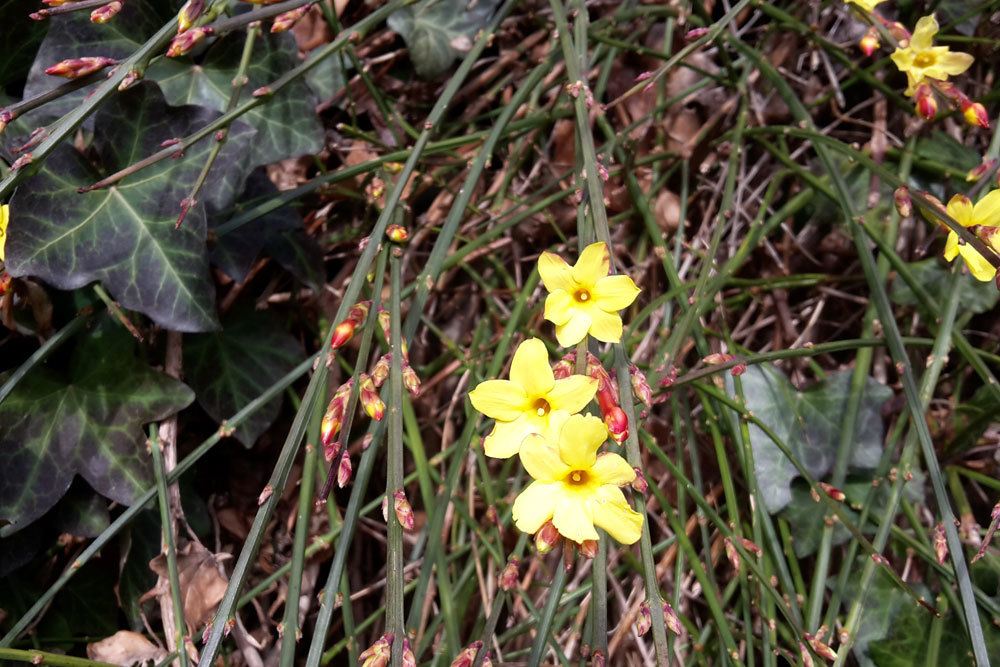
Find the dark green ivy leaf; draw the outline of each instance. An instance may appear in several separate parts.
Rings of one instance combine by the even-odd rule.
[[[942,263],[936,256],[923,260],[910,263],[909,268],[917,282],[940,304],[944,303],[947,296],[951,277],[951,267]],[[980,282],[964,271],[958,278],[959,299],[963,310],[973,313],[982,313],[993,309],[999,299],[997,289],[992,282]],[[891,294],[893,301],[901,305],[916,306],[919,302],[905,281],[897,277],[894,281]]]
[[[31,66],[36,49],[44,37],[47,27],[45,23],[30,19],[29,14],[39,9],[39,4],[33,0],[0,0],[0,17],[4,17],[0,24],[0,53],[5,54],[0,60],[0,91],[12,84],[22,81]]]
[[[234,414],[256,398],[302,361],[302,348],[297,340],[284,331],[273,313],[239,310],[225,320],[223,329],[219,332],[187,337],[185,344],[185,356],[187,363],[187,378],[196,393],[199,403],[211,417],[220,422]],[[280,395],[261,408],[236,428],[234,435],[247,447],[251,447],[277,416],[281,405]]]
[[[411,60],[418,74],[426,78],[436,77],[448,69],[455,59],[469,50],[477,32],[487,24],[499,2],[495,0],[423,0],[415,4],[402,8],[390,16],[387,22],[391,29],[402,36],[408,47]]]
[[[797,390],[780,370],[768,363],[750,367],[742,377],[743,391],[747,408],[785,443],[814,478],[822,478],[832,469],[840,439],[841,421],[850,393],[851,370],[829,375],[824,381],[804,391]],[[796,467],[760,428],[752,423],[749,428],[756,473],[764,505],[772,514],[785,507],[791,500],[791,481],[799,475]],[[854,469],[872,469],[878,464],[883,445],[883,425],[880,412],[882,404],[893,395],[888,387],[868,378],[861,401],[854,437],[854,448],[849,464]],[[733,395],[733,380],[727,376],[727,390]]]
[[[75,475],[80,474],[95,490],[110,499],[129,505],[153,483],[142,425],[169,416],[189,405],[195,396],[184,384],[149,368],[134,356],[132,339],[118,327],[105,323],[79,345],[65,375],[39,366],[22,379],[0,407],[0,450],[5,464],[0,467],[0,517],[13,523],[2,531],[5,535],[20,529],[41,516],[65,494]]]
[[[323,148],[323,131],[315,112],[313,94],[304,82],[297,80],[240,119],[258,131],[251,148],[250,167],[273,163],[286,158],[315,153]],[[196,65],[190,58],[163,59],[151,67],[146,76],[159,82],[168,103],[174,105],[194,104],[221,111],[226,110],[245,40],[243,33],[235,32],[216,40]],[[249,81],[245,88],[244,101],[249,98],[249,92],[270,83],[295,66],[296,45],[291,35],[280,34],[258,38],[247,73]]]
[[[77,188],[94,182],[102,175],[69,145],[54,152],[37,175],[20,185],[13,199],[7,245],[7,270],[14,276],[34,275],[61,289],[74,289],[99,279],[123,306],[144,313],[163,326],[177,331],[202,331],[217,327],[213,285],[209,278],[205,207],[200,203],[191,208],[179,229],[175,229],[182,199],[187,198],[212,146],[210,137],[190,148],[182,159],[165,159],[106,189],[78,195]],[[168,108],[155,85],[142,83],[110,100],[98,113],[93,147],[103,173],[115,172],[159,150],[161,142],[191,133],[216,117],[218,113],[198,107]],[[231,202],[245,178],[246,151],[252,132],[246,125],[236,124],[215,163],[203,191],[217,205]]]

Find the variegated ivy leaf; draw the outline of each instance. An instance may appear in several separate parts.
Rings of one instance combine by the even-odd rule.
[[[252,146],[250,167],[272,163],[286,158],[315,153],[323,148],[323,131],[315,112],[315,101],[309,88],[297,79],[241,119],[258,131]],[[159,82],[168,102],[173,105],[194,104],[222,111],[226,109],[232,90],[232,81],[237,72],[245,40],[243,33],[233,33],[217,39],[196,61],[190,58],[163,59],[151,67],[146,76]],[[250,93],[260,87],[270,84],[296,65],[296,48],[294,40],[289,34],[263,36],[256,41],[247,72],[248,82],[243,91],[242,102],[250,98]]]
[[[436,77],[448,69],[456,58],[470,50],[476,33],[487,24],[499,2],[495,0],[423,0],[413,5],[405,7],[392,14],[387,21],[390,28],[402,36],[408,47],[410,57],[418,74],[427,78]]]
[[[34,275],[61,289],[74,289],[96,280],[102,282],[121,305],[143,313],[165,327],[180,331],[204,331],[217,327],[213,285],[209,277],[205,206],[200,203],[191,208],[179,229],[175,227],[183,200],[188,197],[213,145],[211,136],[188,149],[183,158],[163,160],[107,188],[81,194],[76,190],[158,151],[163,141],[188,135],[217,117],[218,113],[199,107],[168,108],[155,84],[142,83],[115,96],[98,111],[93,146],[96,166],[67,144],[51,155],[37,174],[20,185],[11,203],[11,220],[8,231],[6,269],[14,276]],[[237,122],[214,165],[199,198],[218,206],[229,206],[245,180],[247,150],[253,131]]]
[[[143,424],[165,418],[189,405],[195,396],[183,383],[153,370],[134,356],[134,343],[118,325],[106,320],[78,347],[65,374],[40,366],[31,371],[0,405],[0,451],[4,460],[0,470],[0,519],[8,523],[2,531],[4,535],[17,531],[40,517],[66,493],[75,475],[80,474],[98,493],[128,506],[152,484],[150,458],[146,448]]]

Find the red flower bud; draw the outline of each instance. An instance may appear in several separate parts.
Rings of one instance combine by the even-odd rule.
[[[869,29],[867,33],[863,36],[859,42],[859,47],[866,57],[871,57],[880,47],[879,35],[874,27]]]
[[[402,366],[402,378],[404,386],[414,398],[420,394],[420,379],[409,363],[404,362]]]
[[[343,488],[351,481],[353,470],[349,454],[345,451],[343,454],[338,467],[337,474],[337,479],[338,487]]]
[[[989,118],[985,108],[982,104],[975,102],[975,103],[965,100],[962,105],[962,113],[967,123],[973,126],[987,129],[990,127]]]
[[[324,452],[324,458],[327,463],[331,462],[342,452],[342,444],[338,439],[328,444],[323,444]]]
[[[652,395],[651,388],[645,375],[635,364],[629,364],[629,372],[631,384],[635,397],[648,407],[652,406]]]
[[[378,320],[386,341],[391,343],[391,316],[389,312],[383,308],[380,308],[378,315]],[[402,352],[404,365],[408,362],[408,347],[406,339],[401,339]]]
[[[194,22],[203,12],[205,5],[205,0],[187,0],[178,13],[178,33],[181,33],[191,28]]]
[[[199,43],[206,37],[214,33],[214,29],[207,27],[193,27],[175,36],[167,50],[166,56],[171,58],[181,56],[188,53]]]
[[[477,640],[473,642],[462,650],[455,658],[449,667],[471,667],[474,663],[476,655],[483,646],[482,642]]]
[[[386,633],[359,656],[361,663],[361,667],[385,667],[389,664],[391,657],[391,648],[395,636],[391,633]]]
[[[411,506],[407,499],[404,490],[400,489],[394,492],[393,499],[393,507],[398,521],[405,531],[412,531],[415,526],[415,517]]]
[[[922,84],[917,88],[916,95],[916,110],[918,115],[925,120],[933,120],[936,115],[938,106],[937,101],[930,86],[926,84]]]
[[[702,359],[703,363],[710,365],[720,365],[728,363],[736,358],[733,355],[725,353],[712,353]]]
[[[741,362],[734,365],[730,370],[730,374],[734,377],[738,377],[745,373],[747,369],[747,363]]]
[[[356,304],[350,308],[346,317],[334,329],[330,346],[331,350],[335,350],[346,344],[353,336],[357,327],[363,323],[369,311],[371,303],[370,301],[363,301]]]
[[[726,555],[735,571],[739,572],[741,564],[741,557],[729,538],[725,538],[724,541],[724,546]]]
[[[893,196],[896,209],[899,215],[904,218],[911,216],[913,211],[913,206],[909,191],[906,186],[901,186],[895,190]]]
[[[651,628],[651,611],[647,602],[643,602],[639,610],[639,614],[635,621],[634,628],[637,635],[641,637],[645,635]]]
[[[843,491],[827,483],[819,482],[819,485],[830,498],[839,502],[843,502],[846,497]]]
[[[709,28],[705,27],[699,27],[701,28],[696,28],[689,31],[683,36],[686,41],[694,41],[703,37],[709,33]]]
[[[627,416],[623,410],[617,406],[613,406],[608,410],[604,412],[604,421],[611,437],[616,442],[620,444],[628,437],[629,429]]]
[[[69,79],[74,79],[92,74],[118,62],[114,59],[105,57],[82,57],[64,60],[47,68],[44,73],[53,76],[57,76]]]
[[[520,560],[515,557],[511,557],[506,565],[499,578],[499,584],[501,589],[505,591],[509,591],[515,588],[519,585],[519,574]]]
[[[391,353],[388,353],[381,356],[373,368],[370,375],[373,382],[376,387],[381,387],[388,377],[390,371]]]
[[[641,469],[637,467],[633,467],[636,477],[631,483],[632,487],[636,492],[645,495],[648,491],[648,483]]]
[[[598,649],[592,652],[591,659],[591,667],[606,667],[606,659],[604,654],[602,650]]]
[[[679,618],[673,607],[667,602],[663,602],[663,615],[666,626],[671,632],[678,636],[682,634],[683,629]]]
[[[353,379],[349,379],[337,389],[330,401],[321,423],[320,433],[321,443],[325,449],[329,447],[340,430],[353,384]]]
[[[829,661],[835,661],[837,658],[837,653],[828,645],[822,641],[826,629],[824,625],[815,635],[807,633],[803,635],[817,655]]]
[[[10,275],[6,272],[2,272],[0,275],[0,296],[5,295],[11,288],[12,283],[12,279]]]
[[[559,544],[561,537],[554,525],[551,521],[546,521],[536,534],[535,539],[536,550],[541,554],[545,554],[549,552]]]
[[[410,236],[408,230],[401,225],[395,224],[389,224],[386,230],[386,235],[389,239],[391,241],[398,244],[404,244],[409,240]]]
[[[598,542],[595,540],[585,540],[579,544],[579,550],[580,554],[587,558],[592,558],[596,557],[598,550]]]
[[[402,661],[402,667],[416,667],[416,660],[411,648],[410,643],[408,638],[404,638],[403,642]]]
[[[946,537],[945,528],[943,523],[938,523],[933,532],[933,543],[936,556],[939,564],[944,564],[948,557],[949,552]]]
[[[91,22],[98,24],[103,24],[108,22],[116,16],[120,12],[123,7],[123,2],[120,0],[113,0],[113,1],[92,11],[90,18]]]
[[[553,374],[556,379],[564,379],[569,377],[574,374],[575,357],[576,357],[575,353],[569,353],[553,365]]]
[[[359,382],[360,400],[363,408],[370,418],[376,421],[381,421],[384,417],[386,406],[380,397],[372,379],[365,372],[359,375]]]
[[[966,182],[976,182],[981,179],[984,175],[995,167],[997,160],[995,159],[987,159],[969,171],[966,176]]]
[[[288,31],[310,10],[312,5],[308,4],[288,11],[275,17],[270,32],[277,33]]]

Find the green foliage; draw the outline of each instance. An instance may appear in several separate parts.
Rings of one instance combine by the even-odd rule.
[[[499,3],[495,0],[480,0],[472,4],[465,0],[423,0],[394,13],[388,20],[389,27],[402,36],[408,47],[410,56],[417,73],[426,78],[433,78],[445,72],[459,56],[470,49],[475,35],[485,25]]]
[[[0,469],[0,516],[13,524],[4,528],[4,534],[19,530],[42,515],[64,495],[77,473],[103,496],[127,505],[152,484],[151,465],[146,450],[142,424],[167,417],[188,405],[195,396],[182,383],[152,370],[128,351],[135,348],[122,330],[106,323],[78,346],[65,374],[39,367],[27,375],[0,406],[0,448],[5,454],[5,464]]]
[[[829,375],[825,380],[804,391],[798,391],[778,368],[768,363],[750,367],[742,377],[743,389],[747,408],[788,446],[813,477],[822,478],[832,469],[841,435],[841,420],[850,396],[851,371],[843,371]],[[764,431],[751,423],[750,434],[756,473],[764,505],[772,514],[782,509],[792,501],[791,483],[798,475],[798,471]],[[871,469],[876,466],[882,451],[883,426],[880,411],[882,404],[892,396],[891,390],[869,378],[866,384],[855,429],[854,446],[849,465],[856,469]],[[733,381],[727,380],[730,393]]]
[[[17,82],[27,75],[36,51],[46,32],[47,27],[45,23],[31,20],[28,15],[39,7],[33,0],[0,0],[0,16],[3,20],[0,24],[0,53],[4,54],[0,61],[0,91],[9,84]]]
[[[185,356],[187,360],[187,378],[195,392],[199,403],[212,418],[219,422],[234,414],[301,362],[303,351],[298,341],[287,333],[274,316],[247,310],[239,310],[224,320],[222,331],[189,337],[185,344]],[[281,398],[277,397],[236,428],[234,435],[247,447],[251,447],[277,416],[281,405]]]
[[[952,268],[936,257],[923,260],[911,263],[909,267],[917,283],[938,303],[946,302]],[[958,279],[959,298],[965,311],[972,313],[982,313],[994,309],[998,299],[997,288],[991,283],[978,281],[963,270]],[[919,302],[916,296],[904,280],[897,279],[893,285],[891,296],[896,303],[909,306],[916,306]]]

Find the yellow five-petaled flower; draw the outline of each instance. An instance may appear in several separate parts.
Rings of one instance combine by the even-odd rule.
[[[7,230],[9,219],[9,206],[5,204],[0,206],[0,261],[5,261],[5,244],[7,236]]]
[[[529,435],[546,431],[554,414],[562,412],[568,415],[581,411],[594,397],[598,387],[598,380],[577,374],[560,380],[555,380],[544,343],[540,339],[531,338],[520,344],[512,360],[509,380],[488,380],[481,383],[469,394],[473,406],[487,416],[497,420],[494,429],[484,441],[484,451],[490,457],[507,458],[518,453],[523,440]]]
[[[589,334],[601,342],[619,342],[622,336],[623,324],[618,312],[631,304],[640,291],[631,278],[625,275],[609,276],[610,258],[607,245],[603,241],[586,246],[575,265],[571,267],[558,255],[544,251],[537,262],[540,276],[549,294],[545,302],[544,317],[556,325],[556,338],[561,346],[568,347],[576,344]]]
[[[599,539],[595,526],[604,530],[616,540],[624,544],[634,544],[641,536],[643,517],[629,506],[620,487],[631,483],[636,477],[634,469],[619,455],[607,452],[598,454],[598,450],[607,439],[608,433],[602,419],[589,415],[557,416],[546,435],[530,435],[521,446],[520,457],[523,465],[534,480],[516,499],[513,506],[513,518],[520,531],[534,533],[550,520],[562,536],[577,543]]]
[[[971,65],[974,59],[971,55],[960,52],[953,52],[946,46],[933,47],[933,39],[940,27],[934,15],[921,17],[918,22],[908,44],[895,50],[891,57],[899,70],[906,73],[908,80],[908,87],[904,94],[911,96],[915,94],[917,86],[928,78],[944,81],[951,75],[957,75],[967,70]]]
[[[977,227],[975,232],[991,249],[1000,255],[1000,190],[993,190],[987,194],[974,204],[965,195],[955,195],[948,203],[946,209],[949,216],[964,227]],[[963,242],[955,231],[949,230],[944,253],[945,258],[950,261],[960,254],[965,261],[972,275],[978,280],[986,282],[991,280],[997,275],[994,265],[967,243]]]

